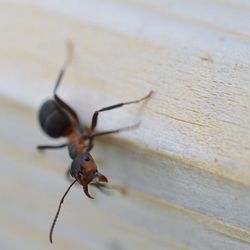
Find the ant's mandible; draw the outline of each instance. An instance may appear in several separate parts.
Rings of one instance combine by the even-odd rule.
[[[150,97],[153,91],[150,91],[148,95],[140,99],[128,102],[121,103],[100,109],[93,113],[91,125],[86,131],[82,131],[82,127],[76,112],[57,95],[57,91],[67,67],[68,66],[72,56],[72,45],[68,43],[67,52],[67,57],[65,62],[59,73],[53,92],[53,99],[50,99],[44,102],[39,111],[39,122],[44,132],[51,137],[56,138],[63,137],[67,137],[67,143],[59,145],[40,145],[36,148],[40,150],[53,149],[68,147],[69,156],[72,160],[70,171],[71,176],[75,179],[68,188],[61,199],[58,209],[50,230],[50,241],[52,244],[52,235],[55,224],[60,211],[60,209],[65,197],[73,185],[77,182],[82,186],[85,193],[89,198],[94,199],[88,192],[88,185],[92,182],[108,182],[108,180],[105,176],[98,172],[96,164],[90,152],[93,147],[93,142],[96,137],[128,130],[135,128],[139,125],[139,123],[128,127],[124,127],[119,129],[100,132],[94,132],[97,125],[98,117],[99,113],[124,106],[126,105],[140,102]]]

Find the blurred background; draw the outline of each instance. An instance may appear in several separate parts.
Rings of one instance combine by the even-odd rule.
[[[146,249],[249,249],[250,237],[250,87],[250,3],[243,0],[166,1],[158,0],[75,0],[71,1],[1,0],[0,5],[0,29],[1,35],[0,58],[0,196],[0,249],[96,249],[113,250]],[[51,97],[55,82],[66,57],[66,44],[70,40],[74,46],[74,55],[57,94],[76,110],[83,124],[89,125],[94,111],[106,106],[143,97],[152,89],[155,94],[146,103],[129,106],[100,115],[98,130],[115,129],[142,121],[139,129],[96,139],[93,155],[100,171],[108,177],[111,188],[104,193],[91,186],[90,192],[96,199],[89,200],[78,185],[74,186],[65,200],[54,233],[54,244],[49,244],[49,230],[60,199],[70,183],[64,175],[71,163],[67,149],[39,152],[35,149],[38,144],[61,144],[65,139],[53,140],[43,133],[37,120],[37,113],[42,102]]]

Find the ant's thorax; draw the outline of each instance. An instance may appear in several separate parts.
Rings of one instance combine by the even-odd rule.
[[[78,156],[81,155],[86,152],[87,147],[86,146],[84,137],[80,131],[76,130],[70,130],[67,132],[68,146],[69,154],[72,159],[74,159]]]

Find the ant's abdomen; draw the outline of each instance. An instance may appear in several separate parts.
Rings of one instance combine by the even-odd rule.
[[[66,132],[70,127],[71,129],[72,122],[69,115],[66,111],[59,107],[57,103],[53,100],[52,99],[45,102],[40,109],[39,114],[39,121],[42,128],[45,133],[51,137],[56,138],[63,136],[66,136]]]

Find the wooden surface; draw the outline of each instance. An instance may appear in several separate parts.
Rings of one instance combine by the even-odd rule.
[[[35,149],[36,144],[54,142],[41,133],[36,120],[36,112],[41,102],[52,94],[53,85],[65,57],[65,42],[72,39],[75,46],[74,58],[59,91],[60,95],[76,109],[81,119],[87,124],[96,109],[112,104],[144,96],[151,89],[156,92],[147,103],[124,108],[101,115],[97,129],[101,130],[130,125],[141,119],[142,123],[139,129],[99,140],[94,151],[99,167],[112,182],[126,187],[127,196],[115,191],[109,197],[95,192],[96,201],[87,201],[79,188],[73,189],[65,204],[56,229],[56,248],[61,249],[137,249],[249,249],[250,237],[250,168],[250,4],[245,1],[155,1],[151,0],[103,1],[33,1],[0,1],[1,30],[0,66],[1,158],[1,249],[20,249],[20,244],[25,245],[25,249],[40,249],[50,248],[47,238],[48,229],[60,197],[68,184],[63,175],[70,163],[66,150],[38,154]]]

